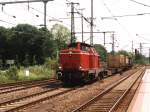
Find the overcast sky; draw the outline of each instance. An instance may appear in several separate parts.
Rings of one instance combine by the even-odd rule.
[[[93,0],[94,2],[94,19],[95,17],[94,24],[95,24],[94,31],[115,31],[115,42],[118,47],[114,48],[117,50],[124,49],[130,51],[131,51],[132,41],[134,42],[134,48],[139,48],[139,44],[140,42],[145,43],[150,43],[150,14],[147,14],[139,16],[129,16],[113,18],[103,19],[101,18],[106,17],[118,16],[127,15],[134,15],[144,13],[150,13],[150,0],[137,0],[137,2],[141,2],[148,6],[141,5],[136,3],[129,0]],[[43,3],[30,3],[29,5],[30,7],[28,11],[28,5],[26,2],[25,4],[5,5],[2,10],[4,11],[0,10],[0,19],[11,23],[13,24],[11,24],[0,22],[0,26],[9,27],[15,26],[16,24],[23,23],[27,23],[39,27],[38,25],[43,24]],[[65,5],[67,4],[66,0],[55,0],[51,2],[48,2],[47,7],[47,25],[49,29],[51,28],[53,24],[58,23],[62,24],[64,25],[70,29],[70,19],[62,19],[60,20],[64,22],[48,21],[55,18],[59,19],[60,18],[69,18],[71,14],[67,13],[70,12],[70,6]],[[86,17],[90,17],[90,4],[91,0],[72,0],[72,2],[77,2],[81,4],[77,6],[74,6],[78,9],[83,8],[85,8],[84,12],[84,16]],[[94,43],[99,44],[103,44],[103,35],[101,34],[94,34]],[[75,30],[78,32],[82,31],[81,30],[81,19],[76,17],[75,22]],[[143,44],[143,54],[147,54],[148,57],[148,49],[150,46],[150,44]],[[90,28],[88,23],[84,22],[84,31],[90,31]],[[111,35],[107,33],[106,38],[107,43],[110,43],[111,41]],[[109,52],[111,49],[111,45],[107,44],[105,48],[107,48]],[[81,39],[81,35],[76,35],[79,42]],[[85,40],[89,38],[89,34],[84,35]],[[15,1],[13,0],[0,0],[0,2],[9,1]],[[74,16],[79,17],[77,14]],[[17,16],[14,19],[13,16]],[[39,17],[35,16],[38,15]],[[89,42],[88,40],[87,43]]]

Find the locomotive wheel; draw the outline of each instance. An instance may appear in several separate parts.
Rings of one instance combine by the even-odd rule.
[[[98,78],[98,80],[102,80],[104,77],[103,73],[101,73],[103,72],[99,73]]]
[[[97,79],[100,80],[101,80],[100,76],[99,75]]]

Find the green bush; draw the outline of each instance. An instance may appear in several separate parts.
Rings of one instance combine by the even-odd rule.
[[[6,76],[11,80],[18,80],[17,67],[14,66],[10,68],[6,71]]]
[[[19,70],[18,75],[19,75],[19,79],[20,81],[26,81],[26,80],[42,80],[42,79],[49,79],[50,78],[50,74],[48,75],[47,74],[42,74],[40,71],[37,72],[36,70],[38,70],[39,67],[36,67],[36,69],[34,68],[32,69],[32,68],[29,69],[30,73],[29,73],[29,76],[25,76],[25,69]],[[34,70],[33,70],[34,69]],[[36,72],[35,72],[36,71]],[[38,73],[38,74],[37,73]]]
[[[52,70],[56,70],[58,66],[58,61],[55,59],[51,60],[53,59],[47,58],[49,59],[46,59],[44,66],[44,67]]]
[[[11,77],[11,76],[8,75],[12,74],[12,70],[11,72],[8,70],[4,70],[6,71],[0,71],[0,83],[9,83],[17,81],[15,79],[14,81]]]
[[[0,71],[0,83],[6,83],[20,81],[35,80],[50,79],[52,77],[54,77],[55,72],[58,65],[57,62],[58,64],[57,60],[55,60],[47,59],[45,63],[46,64],[40,65],[31,66],[27,68],[24,67],[20,67],[18,68],[14,66],[10,68],[9,69],[4,71]],[[27,69],[29,70],[29,76],[26,76],[25,72],[26,70]]]
[[[10,83],[15,81],[9,79],[5,74],[0,73],[0,83]]]

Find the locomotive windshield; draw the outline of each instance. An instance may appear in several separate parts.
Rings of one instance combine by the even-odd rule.
[[[69,48],[76,48],[77,47],[77,43],[71,43],[73,44],[69,44],[68,47]]]
[[[84,51],[88,51],[91,46],[88,44],[84,43],[72,43],[68,45],[68,48],[75,49],[73,48],[77,48],[78,44],[79,44],[80,48],[79,46],[79,49]]]

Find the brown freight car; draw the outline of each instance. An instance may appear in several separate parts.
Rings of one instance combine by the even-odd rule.
[[[116,55],[108,54],[107,62],[108,68],[108,69],[112,71],[112,73],[120,72],[124,69],[126,65],[126,60],[125,62],[126,58],[125,60],[126,57],[123,55]]]

